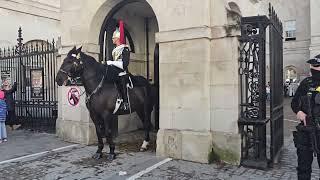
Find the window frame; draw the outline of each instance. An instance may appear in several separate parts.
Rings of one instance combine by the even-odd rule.
[[[296,40],[296,36],[297,38],[296,33],[297,29],[296,24],[296,20],[287,20],[284,25],[285,25],[284,33],[285,41],[291,41]],[[291,23],[293,24],[288,24]]]

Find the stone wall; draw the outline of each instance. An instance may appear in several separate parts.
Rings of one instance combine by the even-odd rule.
[[[16,41],[18,33],[19,26],[21,26],[23,31],[23,37],[25,42],[36,39],[43,40],[51,40],[54,38],[57,40],[60,35],[60,0],[52,0],[49,2],[38,2],[27,0],[13,0],[11,1],[1,1],[0,6],[0,18],[1,24],[0,35],[1,33],[0,47],[16,45]]]

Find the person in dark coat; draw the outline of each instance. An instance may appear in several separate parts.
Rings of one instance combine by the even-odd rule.
[[[298,164],[297,170],[298,180],[310,180],[311,178],[312,169],[313,155],[316,155],[319,168],[320,166],[320,154],[318,151],[319,147],[317,141],[315,144],[313,139],[319,139],[319,134],[318,129],[314,134],[306,130],[306,127],[314,126],[315,127],[319,127],[320,113],[320,55],[317,55],[316,57],[307,61],[310,65],[311,76],[304,79],[300,84],[293,98],[291,103],[291,107],[293,111],[296,115],[300,123],[296,128],[297,130],[293,132],[293,138],[295,146],[297,150]]]
[[[7,105],[7,109],[8,113],[6,123],[8,125],[13,129],[13,125],[17,125],[20,124],[17,120],[15,112],[15,101],[13,97],[13,93],[17,90],[17,83],[14,83],[13,87],[6,79],[3,83],[2,88],[5,93],[6,101]]]

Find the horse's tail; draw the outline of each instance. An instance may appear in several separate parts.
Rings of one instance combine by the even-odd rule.
[[[157,88],[155,84],[149,84],[149,90],[148,95],[149,99],[150,107],[154,107],[156,103],[157,97],[158,99],[157,94]]]
[[[147,106],[148,111],[150,112],[152,111],[156,101],[156,89],[154,85],[152,85],[147,81],[144,86],[145,93]]]

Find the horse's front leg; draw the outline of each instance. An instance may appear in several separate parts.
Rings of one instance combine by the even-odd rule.
[[[110,128],[114,126],[111,125],[111,123],[114,123],[114,119],[115,117],[111,113],[107,113],[104,115],[104,119],[106,140],[109,145],[109,150],[110,148],[109,154],[107,156],[107,160],[111,161],[115,159],[116,159],[115,146],[115,144],[113,140],[112,130],[114,130]]]
[[[102,136],[104,131],[103,126],[104,125],[100,124],[104,122],[98,122],[98,118],[90,113],[92,119],[94,123],[96,129],[96,133],[98,141],[98,148],[96,152],[92,157],[92,158],[97,159],[103,158],[102,157],[102,151],[104,147]]]

